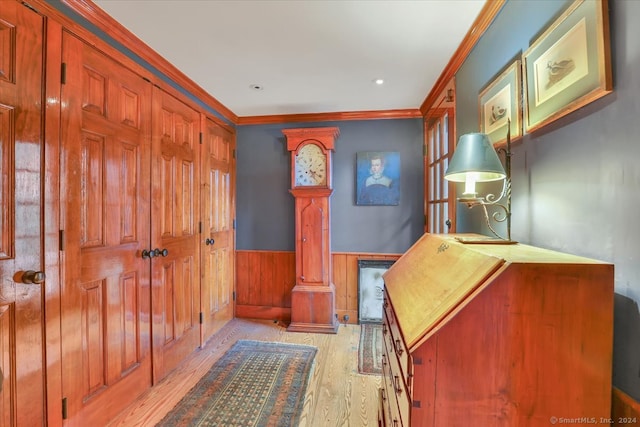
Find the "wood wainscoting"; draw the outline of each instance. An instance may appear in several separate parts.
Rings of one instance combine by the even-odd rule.
[[[613,386],[612,401],[612,421],[611,425],[616,426],[621,426],[640,425],[640,403],[624,392]]]
[[[240,250],[236,252],[236,317],[243,318],[268,319],[289,322],[291,314],[291,292],[295,284],[295,253],[291,251],[262,251]],[[348,324],[358,324],[358,260],[364,259],[371,260],[397,260],[402,254],[356,253],[332,253],[333,273],[333,280],[336,290],[336,312],[340,322],[344,323],[344,316],[349,315]]]

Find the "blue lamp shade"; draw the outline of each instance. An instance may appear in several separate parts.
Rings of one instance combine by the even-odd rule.
[[[455,182],[468,182],[472,180],[476,182],[494,181],[504,179],[506,174],[501,162],[491,142],[486,134],[480,133],[469,133],[461,136],[445,173],[445,179]]]

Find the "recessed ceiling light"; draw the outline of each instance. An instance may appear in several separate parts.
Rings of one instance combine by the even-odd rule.
[[[382,85],[384,82],[384,80],[380,78],[376,78],[378,79],[374,79],[373,82],[378,85]]]
[[[261,91],[265,88],[262,85],[258,84],[251,84],[249,87],[254,90],[257,91]]]

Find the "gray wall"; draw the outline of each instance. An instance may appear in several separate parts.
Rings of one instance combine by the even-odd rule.
[[[640,224],[638,220],[640,200],[640,77],[640,27],[636,24],[640,14],[640,2],[633,0],[612,0],[610,4],[611,41],[615,92],[525,138],[513,149],[513,239],[523,242],[615,263],[614,384],[636,399],[640,399],[640,316],[637,308],[640,297]],[[457,94],[457,126],[459,135],[478,130],[477,96],[482,87],[494,77],[498,71],[527,49],[538,33],[570,2],[563,1],[510,0],[504,7],[492,25],[476,46],[456,76]],[[478,231],[482,229],[476,213],[458,209],[458,231]]]
[[[331,226],[332,252],[404,253],[423,233],[423,159],[422,154],[423,132],[421,119],[371,120],[315,123],[241,126],[237,126],[237,250],[294,250],[294,198],[288,191],[290,187],[290,155],[287,150],[282,129],[292,128],[337,126],[340,130],[333,158],[333,175],[334,191],[331,197]],[[400,153],[401,171],[401,193],[399,206],[359,206],[355,204],[356,166],[356,153],[361,151],[396,151]]]

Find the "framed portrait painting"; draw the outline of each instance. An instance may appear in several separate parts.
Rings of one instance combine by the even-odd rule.
[[[377,323],[381,323],[383,318],[383,292],[384,284],[383,275],[391,266],[396,261],[390,260],[358,260],[358,319],[359,323],[364,323],[368,322]]]
[[[399,152],[383,152],[372,151],[368,152],[358,152],[356,156],[356,205],[399,205],[400,193],[400,156]]]
[[[498,145],[505,142],[507,137],[507,130],[509,130],[511,139],[516,139],[522,136],[522,114],[521,103],[522,97],[521,60],[516,60],[482,90],[479,95],[480,132],[487,134],[494,145]]]
[[[611,92],[612,84],[608,14],[608,0],[575,0],[561,16],[557,19],[537,38],[523,55],[523,64],[525,79],[525,131],[531,132],[568,114]]]

